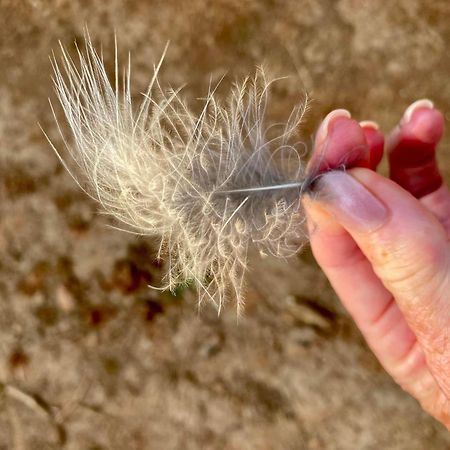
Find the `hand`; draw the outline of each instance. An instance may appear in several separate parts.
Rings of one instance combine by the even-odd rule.
[[[429,101],[421,100],[408,108],[401,122],[388,139],[387,147],[390,165],[390,180],[374,172],[382,156],[383,148],[383,137],[373,122],[356,123],[345,110],[338,110],[329,114],[318,131],[311,166],[313,170],[325,171],[344,165],[350,169],[346,171],[330,171],[317,180],[311,194],[304,199],[309,225],[312,250],[319,264],[380,362],[400,386],[414,396],[426,411],[450,428],[450,193],[442,183],[435,159],[435,150],[443,132],[444,118]]]

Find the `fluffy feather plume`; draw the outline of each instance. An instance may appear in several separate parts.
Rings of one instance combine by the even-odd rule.
[[[60,62],[53,58],[54,85],[72,135],[71,144],[62,135],[67,148],[77,167],[74,173],[55,149],[63,164],[81,186],[80,175],[88,181],[89,195],[99,202],[103,209],[138,234],[160,237],[160,256],[169,260],[165,288],[172,289],[181,284],[194,279],[199,289],[200,300],[209,299],[220,309],[227,299],[236,298],[239,309],[243,303],[244,275],[247,269],[249,248],[256,247],[261,253],[283,257],[295,254],[305,241],[304,216],[300,202],[300,194],[308,182],[302,161],[304,147],[293,141],[306,107],[306,100],[293,110],[286,124],[266,126],[266,112],[272,80],[268,80],[263,69],[258,69],[255,75],[234,86],[226,102],[221,103],[213,91],[209,91],[200,114],[193,114],[178,91],[162,88],[158,80],[158,74],[163,58],[156,67],[147,91],[137,107],[133,104],[130,87],[130,60],[120,78],[116,46],[115,73],[113,83],[109,80],[103,60],[87,36],[85,51],[78,50],[78,62],[74,63],[63,46]]]

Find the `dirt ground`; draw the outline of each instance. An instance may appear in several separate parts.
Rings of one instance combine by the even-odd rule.
[[[148,289],[146,284],[159,281],[163,269],[154,262],[154,243],[108,228],[109,220],[98,213],[97,206],[82,194],[55,157],[39,128],[38,121],[61,146],[47,101],[52,94],[48,56],[60,40],[68,45],[81,38],[86,23],[96,44],[102,43],[106,60],[111,64],[115,29],[123,55],[131,50],[135,96],[142,91],[167,40],[172,41],[162,73],[164,81],[176,87],[187,82],[186,95],[195,98],[204,95],[210,82],[227,72],[230,80],[252,71],[256,65],[265,62],[279,75],[298,74],[288,89],[274,93],[272,104],[273,117],[283,119],[299,90],[307,89],[314,101],[302,134],[308,143],[319,119],[334,107],[347,107],[356,118],[377,120],[385,132],[393,127],[410,101],[429,96],[450,120],[450,5],[447,0],[213,0],[95,1],[83,0],[0,0],[0,449],[132,450],[136,449],[311,450],[438,450],[450,448],[450,436],[386,375],[369,350],[307,250],[291,261],[255,260],[249,282],[245,316],[237,324],[235,308],[230,304],[219,318],[212,308],[197,312],[195,294],[188,290],[175,297]],[[447,132],[440,164],[450,181],[449,136]]]

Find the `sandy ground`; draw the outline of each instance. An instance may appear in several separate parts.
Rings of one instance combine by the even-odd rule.
[[[347,107],[357,119],[376,119],[386,132],[395,125],[405,107],[414,99],[430,96],[450,120],[449,46],[450,40],[450,6],[447,0],[366,0],[189,0],[129,1],[47,0],[0,0],[0,449],[84,449],[183,449],[264,450],[268,449],[345,450],[438,450],[450,448],[450,436],[386,375],[341,307],[308,250],[288,262],[269,259],[254,263],[249,285],[246,313],[237,325],[235,309],[231,304],[220,317],[210,308],[197,314],[195,294],[187,290],[176,297],[147,289],[146,284],[160,280],[162,270],[154,261],[154,243],[107,228],[108,219],[98,214],[96,205],[83,195],[60,165],[37,125],[39,121],[60,146],[47,101],[52,94],[48,56],[59,40],[70,46],[74,39],[80,40],[86,22],[96,43],[103,43],[106,60],[111,64],[115,28],[123,55],[132,50],[135,95],[144,89],[153,64],[170,38],[171,44],[162,73],[164,81],[176,86],[187,82],[186,95],[192,98],[203,96],[210,82],[228,71],[228,79],[239,78],[264,61],[279,75],[297,74],[299,80],[273,96],[272,115],[282,120],[299,91],[307,89],[314,101],[302,134],[308,143],[318,120],[333,107]],[[440,163],[450,180],[450,155],[443,150]],[[442,149],[448,149],[448,133]]]

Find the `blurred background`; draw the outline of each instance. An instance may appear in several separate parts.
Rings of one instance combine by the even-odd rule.
[[[295,75],[284,89],[273,92],[271,116],[283,121],[300,92],[307,90],[313,101],[301,134],[308,143],[321,118],[334,107],[348,108],[356,119],[376,119],[385,133],[395,126],[407,105],[417,98],[429,97],[450,120],[450,3],[446,0],[213,0],[109,0],[0,0],[0,449],[105,449],[342,450],[438,450],[450,448],[450,436],[384,373],[335,296],[307,248],[297,259],[255,261],[249,280],[245,316],[237,322],[235,307],[231,303],[219,317],[212,308],[197,312],[195,294],[188,289],[175,296],[150,290],[146,284],[159,281],[163,270],[155,261],[155,243],[107,228],[110,221],[98,213],[97,206],[82,193],[61,166],[38,126],[38,121],[61,148],[47,99],[53,95],[49,54],[58,48],[58,40],[73,50],[73,41],[81,42],[85,23],[96,46],[102,44],[107,66],[113,68],[114,30],[117,34],[121,58],[132,53],[133,91],[137,99],[150,79],[152,67],[169,39],[171,43],[162,72],[163,82],[176,86],[186,83],[185,96],[194,100],[205,95],[210,82],[228,73],[223,89],[264,62],[278,75]],[[440,161],[446,180],[450,180],[449,132],[441,146]]]

